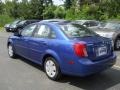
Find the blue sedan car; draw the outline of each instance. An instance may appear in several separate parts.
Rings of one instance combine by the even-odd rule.
[[[72,23],[73,22],[39,22],[37,23],[31,24],[25,27],[21,32],[17,33],[16,33],[8,39],[8,44],[7,42],[9,56],[12,58],[16,57],[16,55],[19,55],[27,59],[43,66],[46,74],[50,79],[55,80],[59,79],[60,78],[62,74],[72,75],[79,76],[87,76],[96,73],[98,73],[109,68],[115,64],[116,60],[116,56],[113,51],[113,48],[111,40],[100,36],[86,28],[80,25]]]

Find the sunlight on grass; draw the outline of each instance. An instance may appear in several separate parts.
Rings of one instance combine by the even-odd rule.
[[[3,31],[4,28],[2,27],[0,27],[0,31]]]

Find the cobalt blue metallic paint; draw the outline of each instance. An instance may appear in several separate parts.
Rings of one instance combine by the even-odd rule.
[[[111,48],[111,42],[109,39],[105,38],[99,36],[87,37],[76,39],[69,39],[62,31],[57,23],[41,22],[40,23],[36,23],[36,25],[46,25],[51,28],[51,30],[55,31],[56,37],[55,39],[43,38],[36,38],[31,36],[29,37],[17,36],[13,36],[9,37],[8,42],[9,43],[11,43],[15,50],[15,53],[24,57],[34,62],[42,65],[44,61],[44,57],[47,55],[49,55],[55,58],[55,59],[59,65],[62,73],[65,74],[81,76],[84,76],[99,72],[100,72],[114,65],[116,60],[116,56]],[[80,57],[75,54],[74,48],[74,44],[77,43],[81,43],[79,42],[84,42],[86,45],[87,52],[88,56],[86,57]],[[107,46],[108,50],[108,54],[100,57],[99,56],[97,57],[95,52],[96,48],[101,46],[105,44]],[[69,63],[71,62],[72,64]]]

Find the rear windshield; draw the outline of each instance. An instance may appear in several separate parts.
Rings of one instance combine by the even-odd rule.
[[[18,25],[22,25],[27,21],[22,21],[18,23],[20,24]]]
[[[15,26],[16,24],[20,22],[20,20],[18,20],[14,21],[11,25],[11,26]]]
[[[120,29],[120,24],[118,23],[107,23],[104,28],[116,30],[114,29]]]
[[[78,24],[73,24],[69,23],[71,24],[65,24],[59,25],[61,29],[67,37],[71,38],[75,38],[84,37],[93,36],[97,35],[97,34],[90,30]]]

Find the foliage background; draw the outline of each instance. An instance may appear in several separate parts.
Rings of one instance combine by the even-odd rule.
[[[40,20],[44,19],[59,18],[71,20],[82,19],[90,19],[101,20],[116,19],[120,20],[120,8],[119,10],[120,4],[120,0],[63,0],[64,4],[59,6],[54,5],[52,0],[20,0],[22,1],[16,0],[11,0],[13,1],[6,0],[4,3],[0,0],[0,27],[7,23],[8,23],[16,19],[40,19]]]

